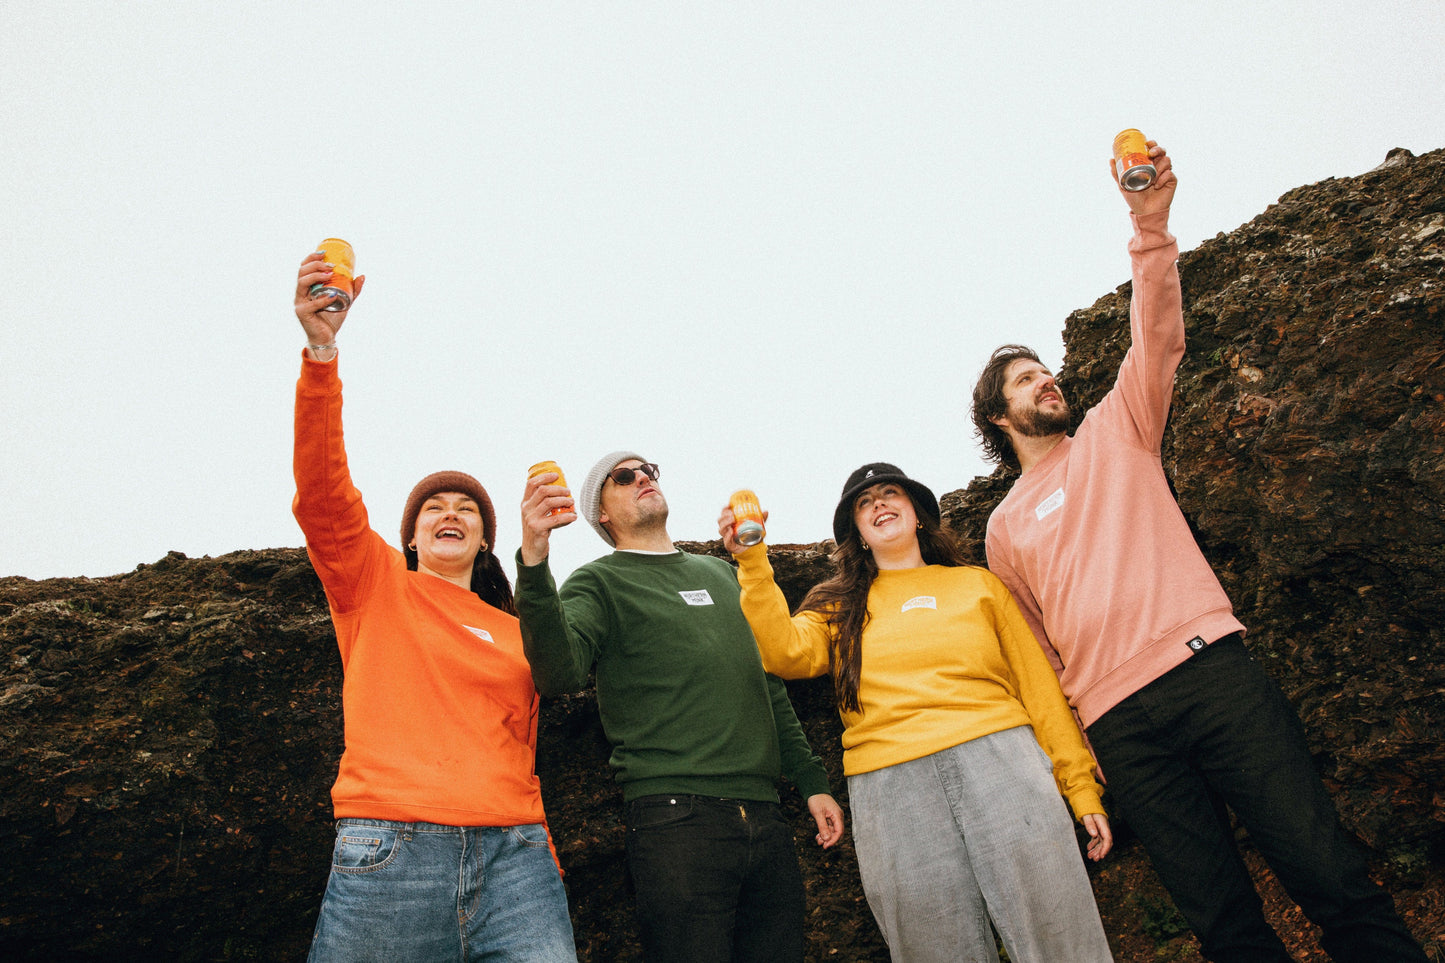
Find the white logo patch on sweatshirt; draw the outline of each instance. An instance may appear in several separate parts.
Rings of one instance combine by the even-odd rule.
[[[1064,489],[1060,487],[1036,506],[1035,510],[1036,518],[1040,521],[1064,505],[1065,497]]]
[[[467,630],[471,632],[479,638],[489,643],[495,644],[493,637],[485,629],[464,625]]]
[[[937,604],[936,597],[930,596],[918,596],[905,601],[902,606],[901,612],[906,612],[912,609],[919,608],[925,608],[937,610]]]
[[[688,605],[699,606],[712,605],[713,601],[706,589],[701,590],[681,591],[678,593]]]

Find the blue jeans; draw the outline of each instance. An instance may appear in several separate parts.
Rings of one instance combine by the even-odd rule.
[[[339,820],[330,875],[308,959],[314,963],[481,961],[498,963],[577,963],[565,891],[543,827],[539,824],[497,827],[466,827],[348,818]]]
[[[1234,842],[1227,809],[1235,813],[1286,890],[1311,921],[1322,928],[1321,945],[1336,961],[1426,961],[1425,955],[1396,914],[1391,896],[1369,878],[1363,852],[1340,825],[1333,803],[1316,773],[1298,715],[1275,683],[1260,668],[1236,634],[1221,639],[1112,708],[1088,728],[1088,735],[1117,805],[1146,848],[1157,873],[1198,938],[1208,960],[1285,963],[1291,959],[1263,915],[1260,899]]]
[[[1113,963],[1066,803],[1061,799],[1049,761],[1029,725],[992,733],[920,758],[848,777],[855,846],[865,894],[894,961],[913,963],[998,963],[991,918],[1013,963]]]
[[[776,803],[686,795],[659,795],[631,800],[626,806],[628,864],[635,891],[645,959],[650,963],[800,963],[804,955],[804,892],[792,834]]]

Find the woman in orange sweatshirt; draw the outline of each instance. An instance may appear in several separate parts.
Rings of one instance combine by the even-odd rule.
[[[486,492],[473,476],[441,471],[423,478],[406,501],[398,551],[372,529],[360,494],[351,482],[343,442],[336,337],[349,311],[326,311],[335,298],[309,293],[332,278],[331,266],[319,251],[302,261],[295,294],[295,311],[307,337],[296,395],[294,467],[297,491],[292,509],[306,537],[307,551],[326,592],[343,666],[345,748],[332,792],[337,833],[329,879],[310,953],[310,961],[477,959],[576,962],[565,892],[545,822],[535,758],[539,701],[523,651],[509,583],[495,555],[495,512]]]

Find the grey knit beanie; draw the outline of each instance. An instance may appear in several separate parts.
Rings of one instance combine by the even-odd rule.
[[[633,459],[646,462],[644,457],[631,451],[619,450],[603,456],[589,471],[581,487],[577,501],[581,514],[602,539],[610,546],[616,548],[616,543],[600,522],[600,494],[605,480],[611,470],[624,460]]]

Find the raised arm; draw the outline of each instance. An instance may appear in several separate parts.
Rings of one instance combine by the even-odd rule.
[[[732,553],[738,565],[738,578],[741,590],[741,605],[759,648],[765,670],[784,679],[812,678],[827,674],[829,670],[828,651],[830,632],[822,613],[808,612],[790,616],[785,597],[775,581],[765,542],[744,548],[731,537],[733,517],[730,509],[725,507],[719,521],[719,530],[725,547]]]
[[[517,577],[515,599],[525,653],[531,666],[535,687],[543,695],[555,695],[579,690],[586,686],[592,667],[610,630],[606,598],[600,585],[585,570],[574,573],[567,586],[568,601],[564,605],[545,557],[537,565],[527,565],[520,549],[517,554]]]
[[[1132,275],[1132,294],[1130,308],[1131,341],[1113,390],[1100,406],[1115,424],[1132,436],[1137,446],[1154,451],[1160,447],[1169,409],[1175,373],[1184,354],[1185,339],[1180,281],[1177,267],[1178,243],[1168,229],[1168,216],[1178,181],[1170,158],[1161,146],[1149,141],[1150,155],[1158,173],[1149,188],[1137,192],[1119,191],[1130,208],[1134,234],[1129,243]]]
[[[337,370],[335,337],[348,312],[322,312],[333,297],[311,298],[309,288],[331,277],[319,252],[304,259],[298,272],[295,307],[307,339],[295,401],[293,470],[297,487],[292,510],[305,536],[309,555],[332,604],[339,611],[348,611],[360,596],[362,582],[386,544],[370,527],[367,512],[349,474],[342,428],[342,392]],[[359,294],[362,279],[357,277],[355,289]]]

